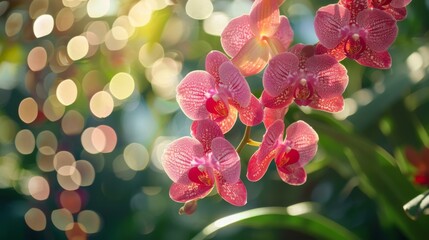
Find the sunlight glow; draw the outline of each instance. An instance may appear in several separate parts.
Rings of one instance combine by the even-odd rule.
[[[54,27],[54,20],[52,16],[48,14],[46,14],[39,16],[34,22],[33,27],[33,31],[36,37],[36,38],[40,38],[49,35],[52,31]]]

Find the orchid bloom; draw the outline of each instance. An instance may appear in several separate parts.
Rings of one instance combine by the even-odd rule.
[[[269,59],[279,53],[286,51],[293,39],[293,32],[287,17],[280,15],[279,7],[284,0],[255,0],[253,4],[249,15],[244,15],[231,20],[224,30],[221,35],[221,43],[226,53],[232,57],[232,61],[240,70],[243,75],[248,76],[259,73],[266,65]]]
[[[236,121],[238,112],[241,121],[248,126],[253,126],[262,122],[263,114],[262,106],[258,99],[252,95],[249,85],[245,79],[227,57],[218,51],[211,51],[206,58],[206,71],[193,71],[187,75],[180,83],[177,88],[177,100],[185,115],[194,120],[210,119],[216,122],[221,128],[223,133],[228,132],[234,125]]]
[[[172,142],[163,153],[162,160],[162,164],[166,173],[173,182],[169,192],[171,198],[175,201],[180,202],[184,202],[201,199],[208,195],[216,184],[217,190],[220,196],[226,201],[237,206],[242,206],[246,204],[247,200],[247,191],[244,185],[240,179],[240,157],[233,147],[224,137],[219,127],[212,120],[203,120],[192,123],[191,130],[193,137],[183,137]]]
[[[405,149],[405,153],[406,157],[408,160],[416,169],[417,170],[414,176],[414,181],[415,183],[420,185],[429,186],[429,148],[423,148],[420,152],[411,147],[406,147]]]
[[[368,0],[368,5],[373,8],[377,8],[386,12],[390,14],[398,21],[405,19],[405,18],[407,14],[406,7],[411,1],[412,0]]]
[[[391,67],[391,57],[387,50],[396,38],[398,30],[395,19],[390,14],[375,8],[368,8],[367,0],[343,0],[338,4],[332,4],[321,8],[317,11],[314,22],[316,35],[318,36],[321,46],[318,47],[318,52],[326,52],[335,56],[337,60],[341,60],[347,57],[356,61],[361,65],[381,69],[387,69]]]
[[[266,172],[272,159],[275,159],[275,162],[279,176],[283,181],[292,185],[300,185],[306,182],[306,173],[303,167],[315,156],[317,150],[318,136],[316,132],[306,123],[302,121],[298,121],[290,125],[286,130],[286,137],[283,141],[284,124],[282,120],[277,120],[269,126],[264,136],[260,147],[252,156],[249,161],[247,173],[247,178],[251,181],[257,181],[261,179]]]
[[[280,54],[271,59],[265,72],[263,78],[264,91],[261,97],[261,101],[265,107],[274,108],[283,108],[289,106],[293,101],[300,106],[308,106],[312,108],[329,112],[337,112],[343,110],[344,102],[342,95],[348,83],[347,71],[345,67],[337,62],[337,60],[328,54],[314,55],[314,47],[309,45],[297,44],[288,52]]]

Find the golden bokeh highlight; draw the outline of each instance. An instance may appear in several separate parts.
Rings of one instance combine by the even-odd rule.
[[[58,99],[56,95],[50,95],[44,102],[42,107],[44,115],[47,119],[53,122],[58,121],[63,116],[65,111],[65,107]]]
[[[154,92],[159,96],[163,98],[168,100],[176,98],[176,88],[179,83],[181,77],[180,74],[182,67],[181,63],[171,58],[166,58],[159,59],[159,60],[155,62],[150,71],[151,75],[151,82]]]
[[[57,209],[52,211],[51,215],[51,219],[54,226],[60,230],[64,231],[72,229],[73,225],[73,218],[72,213],[68,210],[64,208],[60,208],[62,209]]]
[[[61,207],[68,210],[70,213],[74,214],[79,212],[82,208],[82,200],[78,192],[74,191],[67,191],[65,190],[60,193],[59,200]]]
[[[203,28],[206,33],[216,36],[220,36],[223,31],[227,25],[229,23],[230,19],[227,14],[226,14],[222,12],[213,12],[208,18],[204,20],[203,24]]]
[[[62,0],[62,2],[65,7],[74,8],[78,7],[80,4],[84,2],[85,1],[79,0]]]
[[[66,190],[71,191],[77,190],[80,186],[81,182],[81,175],[79,171],[74,167],[76,166],[66,166],[65,169],[71,175],[62,175],[59,173],[57,173],[57,180],[59,184],[62,188]]]
[[[101,219],[99,215],[95,212],[91,210],[83,210],[78,214],[77,218],[77,222],[81,224],[84,228],[83,229],[86,233],[91,234],[96,233],[100,230],[101,226]]]
[[[80,112],[73,110],[69,110],[71,111],[66,112],[63,118],[62,117],[61,125],[63,132],[67,135],[76,135],[80,134],[83,130],[85,122],[84,118]]]
[[[45,230],[47,222],[45,214],[39,209],[37,208],[31,208],[25,213],[24,217],[25,221],[29,228],[30,228],[35,231],[41,231]]]
[[[139,171],[143,170],[148,166],[149,160],[149,153],[147,149],[142,145],[137,143],[132,143],[125,147],[123,154],[124,158],[124,159],[129,168],[135,171]]]
[[[95,147],[94,146],[92,140],[92,134],[95,128],[93,127],[88,127],[90,128],[86,128],[81,135],[81,143],[83,147],[85,150],[86,151],[91,154],[95,154],[99,153]]]
[[[50,172],[54,170],[55,170],[53,163],[53,161],[55,156],[54,152],[53,154],[44,154],[39,151],[37,154],[37,158],[36,159],[38,168],[43,171],[46,172]]]
[[[147,68],[151,67],[157,60],[163,58],[164,56],[164,49],[161,44],[154,42],[156,43],[147,43],[142,46],[139,51],[139,60],[142,65]]]
[[[112,31],[113,30],[111,30],[107,32],[105,39],[105,46],[111,51],[118,51],[122,49],[127,45],[128,39],[126,38],[121,37],[119,38],[115,38],[115,36]]]
[[[192,18],[198,20],[202,20],[208,18],[212,13],[214,8],[212,2],[209,0],[188,0],[186,3],[185,10],[186,8],[186,13]]]
[[[75,166],[76,170],[79,172],[81,177],[80,182],[80,186],[84,186],[83,187],[92,185],[95,179],[95,170],[91,163],[89,161],[83,160],[77,160]]]
[[[31,19],[35,19],[40,16],[46,13],[49,7],[49,0],[33,0],[30,5],[29,7],[29,11],[28,12],[31,18]]]
[[[44,178],[40,176],[33,176],[28,182],[28,190],[31,196],[35,199],[41,201],[45,200],[49,197],[50,191],[50,187],[48,181]]]
[[[57,27],[58,31],[66,31],[70,29],[73,25],[75,19],[74,16],[73,11],[69,8],[65,7],[67,8],[62,8],[57,14],[55,21],[56,29]]]
[[[108,153],[112,152],[115,148],[117,143],[117,136],[115,130],[109,126],[105,125],[99,125],[94,131],[92,137],[93,144],[95,145],[95,141],[96,141],[100,138],[104,143],[104,145],[102,144],[99,145],[99,149],[98,147],[97,150],[103,153]],[[98,136],[94,135],[98,134]],[[98,130],[100,131],[95,131]],[[102,135],[99,134],[101,133]]]
[[[133,35],[135,31],[135,27],[132,25],[128,16],[121,16],[116,19],[115,20],[112,26],[112,33],[115,38],[119,40],[124,40],[129,38]]]
[[[135,177],[136,173],[136,171],[135,171],[128,167],[128,166],[124,159],[123,155],[120,155],[114,159],[112,163],[112,165],[113,171],[116,177],[122,180],[128,181],[133,179]]]
[[[19,153],[20,153],[25,155],[30,154],[34,151],[35,145],[35,138],[33,134],[30,130],[26,129],[22,129],[24,130],[20,130],[16,135],[15,140],[15,146]]]
[[[70,176],[75,170],[75,158],[72,153],[71,153],[67,151],[61,151],[57,153],[56,152],[53,162],[54,167],[58,174],[66,176]]]
[[[35,72],[38,71],[42,70],[46,65],[47,63],[47,53],[44,47],[34,47],[29,53],[27,57],[27,63],[30,69]]]
[[[130,9],[128,14],[131,25],[135,27],[141,27],[145,25],[150,21],[152,14],[152,9],[150,5],[147,1],[139,1]]]
[[[58,146],[58,142],[56,137],[51,131],[47,130],[46,130],[39,133],[36,138],[36,145],[38,150],[42,153],[46,155],[51,155],[55,154],[56,151]]]
[[[93,115],[99,118],[105,118],[109,116],[112,112],[114,107],[114,102],[111,95],[107,92],[105,91],[102,91],[95,93],[90,100],[90,109]]]
[[[68,106],[74,103],[77,98],[78,92],[77,86],[76,85],[74,81],[70,79],[66,79],[66,80],[61,81],[57,87],[56,92],[57,97],[60,103],[61,103],[66,106]]]
[[[89,44],[86,37],[82,36],[76,36],[71,39],[70,40],[67,45],[67,53],[70,58],[74,61],[80,60],[86,56],[89,50]]]
[[[119,100],[123,100],[129,97],[133,92],[135,88],[135,83],[133,77],[129,74],[124,72],[120,72],[113,76],[109,84],[109,90],[114,97]]]
[[[5,26],[5,32],[8,37],[12,37],[19,33],[21,31],[24,21],[22,14],[14,12],[7,18]]]
[[[65,232],[67,239],[72,240],[84,240],[88,239],[87,234],[83,231],[84,227],[80,223],[74,222],[69,230],[66,230]]]
[[[49,35],[52,31],[54,27],[54,19],[52,16],[48,14],[44,14],[36,18],[33,25],[33,31],[36,38],[40,38]]]
[[[20,118],[23,122],[28,124],[31,123],[37,118],[38,114],[38,106],[36,102],[33,98],[29,97],[24,99],[20,102],[18,109],[18,113]]]
[[[88,39],[89,44],[94,45],[98,45],[104,42],[105,37],[107,33],[109,30],[109,26],[107,22],[103,21],[94,21],[90,23],[89,24],[87,28],[87,32],[92,34],[95,35],[95,38],[92,38]]]
[[[89,0],[87,4],[87,13],[89,17],[94,18],[99,18],[104,16],[108,13],[110,6],[110,1],[108,0]]]

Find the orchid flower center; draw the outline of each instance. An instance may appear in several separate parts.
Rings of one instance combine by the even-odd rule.
[[[310,104],[312,96],[313,96],[314,92],[312,84],[305,78],[301,78],[298,82],[295,88],[294,92],[295,102],[299,105],[306,106],[309,104]]]
[[[195,183],[204,185],[208,186],[212,186],[213,184],[213,180],[210,176],[207,170],[202,167],[194,167],[190,169],[188,173],[188,177],[191,181]]]
[[[207,111],[218,116],[219,118],[223,118],[228,116],[229,110],[229,106],[227,102],[223,100],[219,94],[217,93],[209,95],[206,101],[206,107]]]
[[[288,166],[298,162],[300,158],[299,152],[296,150],[289,147],[285,147],[287,148],[282,152],[280,153],[276,159],[276,164],[279,170],[286,173],[287,172],[287,168]]]
[[[219,169],[219,161],[213,156],[212,152],[208,152],[206,155],[200,158],[196,158],[192,159],[191,164],[191,168],[188,173],[188,177],[191,181],[199,184],[203,184],[207,186],[209,186],[213,185],[213,181],[212,172],[213,169]]]
[[[355,33],[347,38],[347,39],[344,46],[344,50],[346,54],[346,56],[352,59],[358,59],[361,55],[362,53],[365,49],[366,45],[364,39],[359,36],[359,35]]]
[[[387,8],[389,4],[390,4],[392,0],[373,0],[371,1],[373,6],[377,8]]]

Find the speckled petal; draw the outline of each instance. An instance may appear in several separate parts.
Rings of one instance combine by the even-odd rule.
[[[357,15],[356,21],[359,26],[363,28],[367,31],[367,36],[365,40],[367,47],[376,52],[381,52],[387,50],[389,46],[393,43],[396,38],[398,30],[395,19],[389,14],[381,10],[377,9],[365,9]]]
[[[272,160],[275,156],[276,155],[276,151],[269,152],[267,156],[260,157],[260,152],[258,149],[252,156],[250,159],[248,164],[247,175],[246,175],[249,181],[255,182],[260,180],[265,174]]]
[[[216,123],[224,134],[231,130],[237,120],[238,112],[236,108],[230,104],[229,107],[229,109],[228,116],[222,119],[215,119],[213,114],[210,114],[210,119],[211,119],[216,122]]]
[[[238,182],[233,183],[229,183],[223,178],[221,174],[215,171],[216,182],[217,190],[220,196],[226,201],[231,204],[235,206],[244,206],[247,202],[247,191],[245,186],[241,180],[236,181]]]
[[[262,105],[258,99],[255,96],[251,95],[251,99],[250,104],[246,107],[242,107],[238,105],[233,103],[237,109],[239,114],[240,121],[247,126],[253,126],[257,125],[261,123],[263,119],[263,109]]]
[[[204,148],[205,153],[206,152],[211,151],[211,143],[214,138],[219,137],[224,137],[224,136],[220,128],[214,121],[208,119],[204,120],[194,121],[191,126],[191,135],[195,138],[200,141]]]
[[[232,19],[225,28],[221,35],[221,44],[224,50],[229,56],[233,57],[237,55],[242,48],[250,39],[255,37],[251,30],[250,25],[250,15],[244,15],[239,17]]]
[[[286,89],[286,90],[276,97],[273,97],[269,95],[266,91],[263,91],[261,97],[261,102],[265,107],[277,109],[280,108],[288,107],[293,101],[294,100],[292,92],[288,89]]]
[[[285,182],[291,185],[297,185],[295,186],[301,185],[305,183],[307,178],[307,175],[304,169],[300,167],[294,168],[291,167],[293,166],[287,166],[286,169],[287,169],[287,173],[284,172],[277,168],[278,173],[281,179]]]
[[[281,94],[288,87],[292,84],[292,74],[298,71],[299,60],[297,56],[289,52],[285,52],[278,55],[270,60],[267,68],[264,73],[263,78],[263,82],[264,90],[271,96],[275,97]]]
[[[275,109],[266,107],[265,109],[264,107],[264,116],[263,121],[265,128],[267,128],[274,122],[279,119],[283,120],[288,110],[288,107],[281,108]]]
[[[238,181],[240,177],[241,166],[240,163],[240,158],[234,147],[224,138],[220,137],[213,139],[211,144],[213,156],[219,163],[219,172],[227,183],[234,183]]]
[[[308,106],[314,109],[319,110],[325,111],[327,112],[334,113],[342,111],[344,107],[344,100],[342,96],[340,96],[342,95],[331,98],[321,98],[315,97],[317,98],[312,99],[312,101]]]
[[[185,76],[185,77],[179,84],[176,89],[177,93],[177,101],[182,110],[186,116],[193,120],[208,119],[209,113],[206,108],[206,98],[205,94],[211,89],[215,89],[215,81],[213,76],[208,73],[204,71],[193,71]]]
[[[254,75],[262,71],[266,65],[268,61],[270,54],[270,48],[269,44],[265,41],[261,41],[255,38],[253,38],[246,42],[246,43],[239,52],[239,53],[232,58],[232,61],[234,64],[240,71],[244,76],[249,76]]]
[[[407,14],[407,12],[406,7],[402,7],[398,8],[391,7],[384,10],[385,12],[390,14],[391,15],[398,21],[404,20],[406,18]]]
[[[206,197],[211,191],[213,188],[213,184],[212,186],[208,186],[191,182],[192,183],[186,184],[173,183],[170,188],[169,193],[171,199],[177,202],[184,202],[192,200],[199,199]]]
[[[274,35],[279,27],[280,23],[280,14],[278,2],[270,0],[256,0],[253,4],[250,14],[250,25],[253,33],[258,36],[263,36],[270,37]]]
[[[390,68],[392,63],[390,54],[386,51],[382,52],[374,52],[367,48],[356,61],[361,65],[375,68],[384,69],[388,69]]]
[[[321,44],[320,43],[316,44],[315,49],[315,54],[318,55],[323,54],[327,54],[333,57],[338,61],[341,61],[346,58],[346,55],[344,49],[345,40],[342,40],[335,48],[329,49],[327,48]]]
[[[214,77],[217,84],[220,82],[219,73],[219,68],[222,64],[223,63],[229,61],[229,59],[222,53],[218,51],[214,50],[214,51],[209,52],[206,57],[205,66],[206,71]]]
[[[298,151],[300,158],[298,162],[300,166],[303,166],[314,157],[317,151],[318,136],[316,132],[315,132],[313,128],[303,121],[299,120],[299,121],[295,122],[288,126],[286,130],[286,141],[290,141],[290,147]]]
[[[219,69],[219,74],[220,80],[219,87],[223,89],[231,98],[241,106],[245,107],[250,104],[251,94],[250,88],[245,78],[241,74],[239,70],[229,61],[222,63]]]
[[[273,38],[277,39],[282,45],[285,50],[288,49],[292,41],[293,41],[294,33],[289,22],[288,18],[284,16],[280,16],[280,24],[277,31],[274,35]]]
[[[329,49],[335,48],[341,41],[344,37],[342,30],[344,27],[349,25],[351,15],[349,10],[342,6],[338,4],[331,4],[320,8],[317,12],[315,17],[314,24],[316,34],[319,39],[320,43],[324,46]]]
[[[191,161],[195,158],[199,158],[204,156],[205,154],[203,146],[199,141],[190,137],[183,137],[174,141],[168,145],[163,154],[161,159],[162,165],[166,173],[172,181],[185,184],[190,181],[185,177],[183,177],[188,171],[191,167]]]
[[[410,0],[392,0],[390,3],[391,6],[395,8],[398,8],[405,7],[412,1]]]

